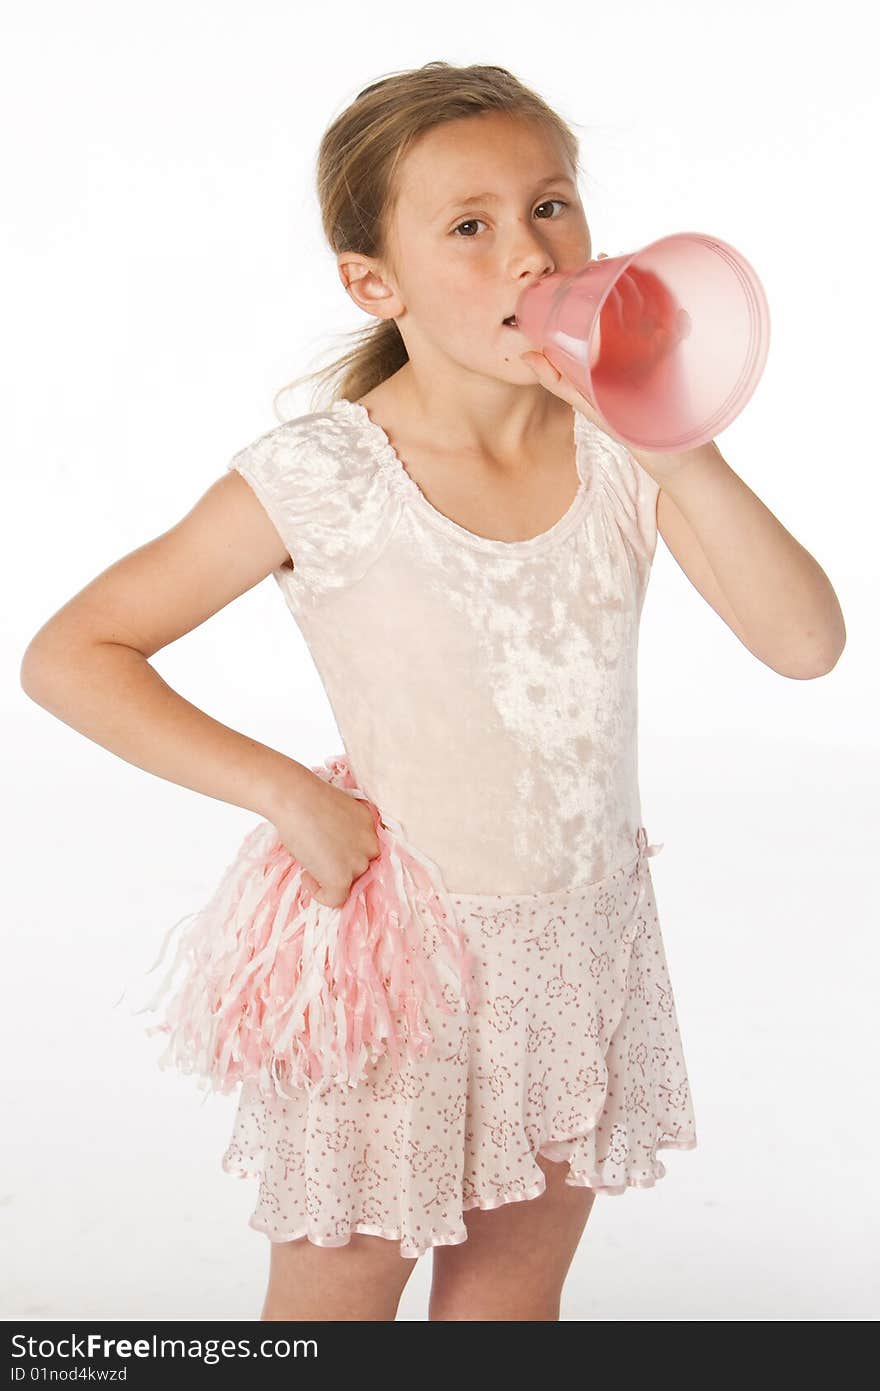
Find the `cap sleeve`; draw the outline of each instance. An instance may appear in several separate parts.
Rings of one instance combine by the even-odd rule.
[[[599,490],[607,512],[634,552],[642,567],[651,567],[656,549],[657,531],[656,513],[659,484],[638,462],[624,445],[604,432],[586,417],[582,418],[591,436],[592,454],[597,464]]]
[[[358,579],[382,550],[391,532],[398,501],[373,453],[362,445],[341,418],[328,411],[308,413],[280,424],[234,454],[226,468],[237,471],[248,483],[271,520],[294,566],[282,566],[273,573],[293,610],[315,606]]]

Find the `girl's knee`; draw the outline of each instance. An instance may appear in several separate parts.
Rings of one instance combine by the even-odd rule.
[[[415,1264],[415,1258],[402,1258],[397,1241],[355,1232],[348,1243],[335,1247],[323,1247],[303,1237],[290,1242],[271,1242],[269,1283],[261,1316],[261,1320],[393,1320],[404,1288]]]
[[[468,1297],[432,1298],[429,1304],[429,1321],[560,1321],[561,1290],[554,1295],[542,1290],[540,1296],[531,1296],[520,1287],[508,1288],[493,1289],[488,1297],[485,1291],[471,1293]]]

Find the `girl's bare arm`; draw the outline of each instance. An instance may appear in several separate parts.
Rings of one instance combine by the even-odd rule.
[[[53,715],[128,762],[168,780],[274,820],[280,793],[288,804],[302,782],[303,791],[316,776],[303,765],[216,720],[172,690],[147,659],[204,622],[289,559],[283,543],[247,483],[233,470],[214,482],[189,513],[167,531],[114,563],[72,598],[38,630],[23,655],[20,677],[24,692]]]

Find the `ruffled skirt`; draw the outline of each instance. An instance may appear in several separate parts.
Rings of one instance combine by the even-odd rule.
[[[640,827],[631,859],[604,879],[557,892],[508,895],[452,894],[448,897],[471,954],[478,1000],[467,1004],[448,987],[448,1011],[430,1011],[432,1043],[425,1054],[395,1069],[388,1054],[369,1064],[359,1085],[337,1084],[321,1093],[268,1094],[253,1081],[242,1082],[231,1140],[221,1160],[226,1173],[260,1180],[250,1225],[276,1242],[305,1238],[318,1246],[344,1246],[356,1231],[399,1242],[401,1256],[416,1258],[432,1247],[467,1240],[464,1211],[539,1197],[547,1183],[536,1154],[568,1165],[565,1182],[610,1194],[652,1185],[666,1174],[659,1150],[695,1148],[697,1141],[692,1101],[648,861],[657,850]],[[436,929],[426,917],[425,940]]]

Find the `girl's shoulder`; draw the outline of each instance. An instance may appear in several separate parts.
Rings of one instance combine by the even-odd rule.
[[[326,409],[305,413],[273,427],[236,452],[225,467],[236,470],[250,485],[286,547],[294,570],[286,566],[280,573],[290,598],[300,606],[311,606],[354,581],[367,568],[383,545],[398,500],[379,456],[361,430],[356,429],[346,402],[335,402]]]
[[[657,538],[657,504],[660,488],[658,483],[636,459],[623,443],[601,429],[584,415],[579,416],[578,429],[586,457],[595,476],[601,507],[615,529],[623,535],[642,565],[650,566],[655,555]]]
[[[278,424],[256,438],[234,454],[226,467],[284,489],[294,483],[308,489],[348,483],[362,487],[376,481],[377,469],[369,451],[364,451],[361,434],[354,429],[348,401],[336,401],[326,408],[305,413]]]

